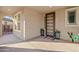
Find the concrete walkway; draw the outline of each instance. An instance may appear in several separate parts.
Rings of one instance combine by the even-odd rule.
[[[54,40],[54,41],[51,39],[50,38],[43,38],[43,37],[39,37],[40,38],[34,39],[35,40],[25,41],[25,42],[22,42],[21,40],[17,38],[16,36],[13,36],[13,35],[7,35],[7,36],[4,36],[1,38],[0,39],[4,39],[1,42],[5,43],[4,42],[11,43],[11,44],[4,44],[4,45],[0,45],[0,52],[79,52],[79,44],[69,43],[69,42],[66,42],[61,40]],[[13,43],[13,44],[11,42],[16,42],[17,41],[18,43]],[[7,39],[5,40],[5,39]],[[9,40],[7,41],[7,40]],[[14,39],[14,40],[13,40]],[[4,41],[4,42],[3,41]]]
[[[1,37],[0,37],[0,52],[50,52],[51,50],[43,50],[43,49],[37,49],[37,48],[32,49],[32,48],[27,48],[30,47],[30,46],[33,47],[30,43],[27,42],[24,42],[24,40],[20,39],[14,35],[13,34],[8,34]],[[14,46],[13,47],[10,47],[10,45],[15,45],[15,46],[18,46],[18,44],[21,44],[21,45],[19,45],[19,47],[14,47]],[[25,48],[22,48],[25,47]],[[23,43],[25,43],[23,44]],[[25,44],[25,45],[24,44]],[[27,44],[27,45],[26,44]],[[23,46],[24,45],[24,46]],[[25,45],[26,45],[26,46]]]
[[[7,35],[2,35],[4,36],[0,37],[0,45],[3,44],[11,44],[21,42],[24,40],[20,39],[14,35],[12,34],[5,34]]]

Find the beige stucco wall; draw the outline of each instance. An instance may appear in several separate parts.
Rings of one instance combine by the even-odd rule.
[[[20,20],[21,26],[21,30],[19,31],[15,30],[15,27],[14,30],[14,35],[15,35],[21,39],[26,40],[36,37],[40,35],[40,29],[43,28],[44,28],[44,19],[43,14],[40,13],[34,10],[27,8],[25,8],[20,11],[22,11],[21,18],[21,22]],[[25,26],[24,24],[25,22]],[[18,10],[18,12],[19,12],[19,11]]]
[[[1,12],[0,13],[0,36],[2,36],[2,23],[3,17],[5,14]]]
[[[24,33],[24,24],[23,26],[24,22],[23,24],[24,20],[23,10],[19,10],[21,11],[16,12],[13,16],[17,14],[19,12],[21,12],[20,19],[20,30],[15,29],[16,20],[15,22],[16,19],[14,19],[14,21],[13,24],[14,22],[13,27],[13,31],[14,35],[15,35],[20,39],[25,40]]]
[[[25,30],[26,28],[25,32],[26,36],[26,40],[29,39],[36,37],[40,35],[40,29],[43,28],[44,24],[43,23],[44,18],[43,20],[43,14],[40,13],[36,11],[31,9],[25,8],[24,11],[25,19],[26,21]]]
[[[2,36],[2,21],[0,19],[0,36]]]
[[[69,36],[68,36],[67,32],[72,32],[76,34],[79,34],[79,26],[70,27],[66,26],[65,25],[65,10],[67,9],[59,9],[55,11],[56,13],[56,29],[60,31],[61,33],[61,38],[64,39],[69,40]],[[79,7],[77,10],[77,15],[76,13],[77,19],[78,21],[79,19]]]

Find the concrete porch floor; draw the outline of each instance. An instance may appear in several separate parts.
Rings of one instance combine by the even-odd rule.
[[[16,43],[24,41],[22,40],[17,37],[12,33],[10,33],[8,34],[2,35],[2,37],[0,37],[0,45],[7,44],[9,44]]]
[[[70,43],[62,40],[52,40],[52,38],[48,38],[40,37],[32,40],[26,41],[21,40],[17,38],[17,37],[12,34],[10,34],[5,36],[4,36],[0,38],[0,52],[75,52],[79,51],[79,44]],[[3,42],[3,43],[2,44],[2,42]],[[4,45],[4,43],[5,43],[5,44]]]

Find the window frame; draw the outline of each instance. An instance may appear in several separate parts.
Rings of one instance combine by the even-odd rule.
[[[65,26],[70,27],[72,27],[79,26],[78,21],[77,17],[78,19],[77,14],[77,8],[79,7],[73,7],[75,8],[71,8],[65,9]],[[68,12],[72,12],[75,11],[75,23],[69,23],[68,20]]]
[[[74,11],[69,11],[67,12],[68,16],[67,14],[68,19],[68,23],[71,25],[72,25],[76,24],[76,10],[72,10]],[[69,15],[69,13],[71,13],[74,12],[75,14],[74,15],[75,19],[74,17],[74,22],[70,22],[70,21],[69,17],[71,16],[72,18],[72,15]]]
[[[17,31],[21,31],[21,12],[17,12],[14,16],[15,20],[15,24],[16,22],[15,27],[16,32]],[[20,14],[20,18],[19,16]],[[18,26],[19,26],[19,27],[18,28]]]

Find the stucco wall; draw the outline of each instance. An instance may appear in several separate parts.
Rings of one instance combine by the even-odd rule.
[[[2,36],[2,24],[3,16],[5,16],[5,14],[1,12],[0,13],[0,36]]]
[[[25,8],[24,11],[25,19],[26,21],[25,30],[26,28],[25,32],[26,36],[26,40],[29,39],[36,37],[40,35],[40,29],[43,28],[44,24],[43,23],[43,14],[40,13],[36,11],[31,9]]]
[[[56,13],[56,29],[60,31],[61,33],[61,38],[67,40],[69,40],[69,36],[68,36],[67,32],[72,32],[76,34],[79,34],[79,26],[78,26],[71,27],[65,26],[65,10],[67,9],[59,9],[55,11]],[[77,20],[79,20],[79,7],[77,10],[76,17],[77,15]]]
[[[2,36],[2,21],[0,19],[0,36]]]
[[[40,29],[43,28],[44,28],[44,19],[43,14],[40,13],[34,10],[28,8],[24,8],[22,11],[21,22],[20,20],[21,25],[21,29],[22,30],[18,31],[14,29],[14,34],[18,37],[22,39],[28,40],[29,39],[36,37],[40,35]],[[25,22],[25,27],[24,25]],[[19,12],[19,11],[18,10],[18,12]]]
[[[20,30],[15,29],[15,25],[16,21],[14,21],[13,27],[13,31],[14,35],[15,35],[19,38],[23,40],[25,40],[24,34],[25,36],[24,31],[24,24],[23,26],[24,22],[23,10],[22,10],[17,12],[13,15],[15,15],[19,12],[21,12],[20,19]],[[14,20],[16,20],[15,18]]]

